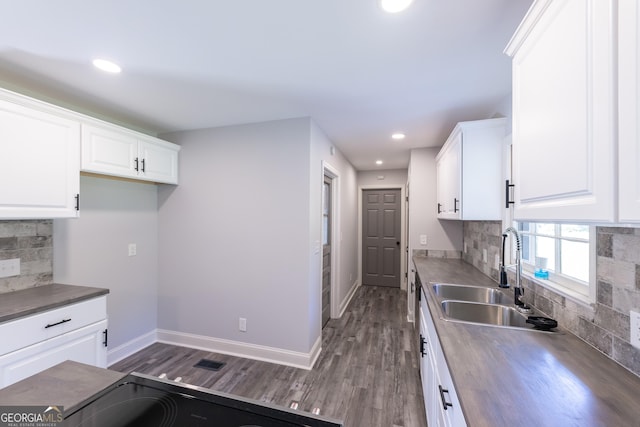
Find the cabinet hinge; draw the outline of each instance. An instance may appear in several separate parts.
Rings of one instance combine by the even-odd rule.
[[[106,348],[108,345],[108,329],[105,329],[103,332],[104,340],[103,339],[103,344]]]
[[[79,193],[77,193],[75,197],[76,204],[75,206],[75,210],[78,211],[79,211]]]

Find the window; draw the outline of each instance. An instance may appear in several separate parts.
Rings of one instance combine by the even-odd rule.
[[[325,246],[330,244],[330,220],[331,198],[331,182],[329,178],[325,177],[325,180],[323,185],[322,202],[322,244]]]
[[[537,270],[547,271],[549,275],[547,283],[553,288],[560,290],[571,290],[585,297],[591,296],[589,287],[591,258],[590,253],[591,227],[585,225],[524,222],[516,222],[515,226],[521,235],[522,246],[521,251],[523,270],[533,273]]]

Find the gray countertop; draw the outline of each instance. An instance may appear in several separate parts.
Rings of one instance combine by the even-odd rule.
[[[82,286],[78,286],[58,284],[50,284],[7,293],[2,293],[0,297],[0,323],[70,304],[97,297],[109,293],[109,289]]]
[[[88,398],[108,387],[126,376],[125,374],[72,361],[66,361],[0,390],[0,405],[63,405],[65,412],[71,411]]]
[[[432,294],[425,289],[426,297],[463,412],[469,426],[581,426],[640,426],[640,379],[577,337],[565,331],[557,333],[542,333],[444,321],[438,317]],[[443,282],[496,287],[495,283],[472,266],[460,260],[414,257],[414,263],[424,288],[431,282]]]

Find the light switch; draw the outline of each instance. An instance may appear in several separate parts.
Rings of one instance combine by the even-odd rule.
[[[426,235],[423,234],[419,236],[420,244],[422,245],[426,245],[427,243],[427,235]]]

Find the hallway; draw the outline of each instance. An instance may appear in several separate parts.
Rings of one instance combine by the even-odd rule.
[[[322,353],[311,371],[187,348],[157,343],[111,366],[110,369],[123,372],[133,371],[156,376],[166,372],[169,378],[182,377],[184,382],[287,407],[291,401],[298,401],[300,410],[309,411],[320,406],[321,414],[343,420],[346,427],[392,427],[426,427],[418,365],[418,351],[413,324],[406,322],[406,292],[396,288],[361,286],[341,319],[330,319],[323,332]],[[222,369],[216,372],[192,367],[203,357],[226,363]]]

